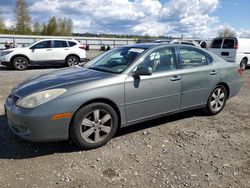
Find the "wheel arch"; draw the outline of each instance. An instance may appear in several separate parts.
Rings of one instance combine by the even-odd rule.
[[[74,113],[70,121],[69,127],[68,129],[68,133],[70,137],[70,128],[72,125],[72,123],[76,113],[83,107],[90,104],[95,103],[104,103],[108,105],[115,110],[116,113],[118,118],[118,128],[120,128],[121,124],[121,113],[117,105],[116,104],[116,103],[109,99],[103,98],[95,98],[97,99],[93,99],[86,102],[81,105]]]
[[[29,64],[31,63],[31,61],[29,57],[23,54],[17,54],[13,56],[13,58],[12,56],[10,60],[11,64],[13,64],[13,60],[17,57],[23,57],[27,59]]]
[[[217,86],[221,85],[225,87],[227,94],[227,100],[229,98],[230,94],[230,89],[228,85],[228,84],[225,83],[225,82],[221,82],[216,85]]]
[[[65,61],[66,62],[68,57],[73,56],[77,57],[79,62],[80,62],[80,58],[79,55],[75,54],[70,54],[66,56]]]

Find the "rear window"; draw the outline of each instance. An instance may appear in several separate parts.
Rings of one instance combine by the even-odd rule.
[[[217,39],[215,40],[214,40],[211,46],[211,48],[221,48],[222,40],[223,39]]]
[[[68,41],[69,46],[71,47],[76,45],[76,43],[71,41]]]
[[[234,39],[224,39],[223,46],[222,48],[225,49],[234,49]]]
[[[68,47],[67,46],[67,42],[65,41],[58,41],[60,40],[56,41],[55,39],[54,44],[54,48]]]

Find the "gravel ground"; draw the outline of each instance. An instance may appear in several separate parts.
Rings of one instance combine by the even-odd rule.
[[[32,75],[55,70],[55,68],[38,68],[25,71],[15,71],[0,67],[0,151],[0,187],[72,187],[203,187],[250,187],[250,74],[250,70],[244,71],[244,85],[239,94],[232,99],[228,100],[224,110],[216,116],[205,116],[198,110],[165,117],[123,129],[105,146],[91,151],[81,151],[70,141],[46,143],[33,143],[24,141],[15,136],[8,128],[6,118],[3,114],[3,107],[4,101],[13,86]]]

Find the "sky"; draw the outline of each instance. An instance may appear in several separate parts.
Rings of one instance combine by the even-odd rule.
[[[26,0],[33,23],[37,21],[41,23],[47,22],[50,17],[54,16],[63,18],[68,17],[72,18],[74,27],[73,30],[76,33],[83,33],[88,32],[92,33],[123,34],[132,34],[158,36],[159,35],[172,36],[197,37],[201,38],[214,37],[218,34],[218,30],[228,27],[235,31],[239,37],[250,37],[250,13],[249,9],[250,5],[250,0]],[[0,9],[4,18],[7,27],[11,27],[15,22],[14,10],[16,0],[0,0]]]

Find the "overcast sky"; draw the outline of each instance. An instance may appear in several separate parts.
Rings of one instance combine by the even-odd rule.
[[[166,35],[179,36],[182,34],[187,37],[189,36],[198,37],[211,37],[216,36],[218,29],[222,28],[226,26],[231,28],[241,36],[250,37],[250,13],[249,9],[250,5],[250,0],[26,0],[33,23],[37,21],[41,23],[48,21],[49,17],[53,16],[60,17],[68,17],[72,18],[74,25],[74,32],[85,33],[85,32],[98,33],[103,33],[151,35]],[[15,0],[0,0],[0,6],[7,26],[11,26],[15,21],[14,16]]]

